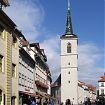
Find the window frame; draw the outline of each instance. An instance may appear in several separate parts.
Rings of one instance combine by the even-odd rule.
[[[104,87],[104,83],[102,81],[101,86],[102,87]]]
[[[12,37],[12,46],[14,46],[16,48],[17,43],[17,39],[13,34]]]
[[[71,43],[69,41],[67,44],[67,53],[71,53]]]
[[[1,99],[0,104],[1,104],[3,99],[2,90],[0,88],[0,92],[1,94],[0,95]]]
[[[3,68],[4,66],[4,56],[0,55],[0,60],[1,58],[0,63],[1,66],[0,67],[1,68],[0,72],[4,72]]]
[[[103,95],[105,91],[103,90],[105,89],[101,89],[101,94]]]
[[[4,28],[1,24],[0,26],[0,37],[3,38],[4,38]]]
[[[12,77],[14,78],[18,77],[16,75],[16,64],[12,63]],[[14,65],[14,69],[13,71],[13,67]],[[13,73],[14,70],[14,75]]]

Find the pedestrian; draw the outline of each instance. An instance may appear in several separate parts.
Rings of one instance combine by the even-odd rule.
[[[36,105],[36,101],[37,100],[33,99],[32,98],[31,105]]]
[[[51,101],[51,105],[54,105],[54,101],[52,99]]]
[[[44,105],[48,105],[48,101],[47,98],[43,104]]]
[[[89,98],[87,98],[86,102],[85,100],[85,105],[91,105],[91,102]]]
[[[66,105],[71,105],[71,103],[70,99],[67,99],[66,101]]]

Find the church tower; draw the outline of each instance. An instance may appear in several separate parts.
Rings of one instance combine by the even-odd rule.
[[[76,35],[74,34],[73,33],[72,24],[70,10],[70,1],[68,0],[68,7],[67,14],[66,29],[65,34],[60,37],[61,43],[61,102],[65,103],[67,99],[71,99],[69,100],[74,104],[72,105],[77,105],[78,102],[76,101],[78,100],[77,97],[78,97],[77,94],[78,92],[77,91],[78,87],[77,89],[78,85],[78,77],[77,68],[78,70],[77,62],[78,56],[77,51],[77,47],[78,39]]]

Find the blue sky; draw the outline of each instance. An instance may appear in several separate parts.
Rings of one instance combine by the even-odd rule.
[[[17,25],[18,29],[22,30],[23,33],[26,38],[31,42],[39,42],[41,47],[45,49],[45,52],[48,58],[48,63],[50,67],[52,75],[53,81],[57,78],[60,73],[60,36],[64,34],[65,32],[66,19],[67,11],[67,0],[11,0],[10,4],[11,6],[7,8],[6,12]],[[70,0],[71,13],[73,29],[74,33],[78,36],[79,41],[78,50],[79,58],[78,62],[79,70],[79,80],[80,80],[87,83],[91,83],[95,85],[97,85],[97,81],[101,75],[102,75],[105,70],[104,63],[104,11],[104,0]]]

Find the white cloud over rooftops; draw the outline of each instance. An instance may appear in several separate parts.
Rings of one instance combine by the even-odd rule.
[[[78,46],[78,69],[79,67],[78,71],[78,75],[79,79],[80,80],[84,82],[89,83],[96,85],[97,85],[99,77],[104,74],[104,69],[102,68],[99,70],[98,66],[100,65],[97,65],[101,60],[103,57],[102,53],[100,49],[101,48],[97,48],[99,47],[93,43],[83,43]],[[60,41],[59,37],[52,37],[48,39],[43,41],[41,44],[41,48],[42,46],[45,50],[46,55],[47,54],[48,59],[48,63],[50,67],[52,74],[53,80],[54,80],[59,76],[60,72]]]
[[[40,34],[41,36],[41,32],[40,30],[42,21],[43,23],[44,15],[44,11],[42,7],[38,1],[39,0],[11,0],[10,3],[10,8],[9,6],[6,10],[6,12],[10,17],[16,24],[18,26],[18,30],[19,28],[23,33],[24,35],[27,39],[28,40],[32,41],[36,39],[36,36],[37,38]]]

